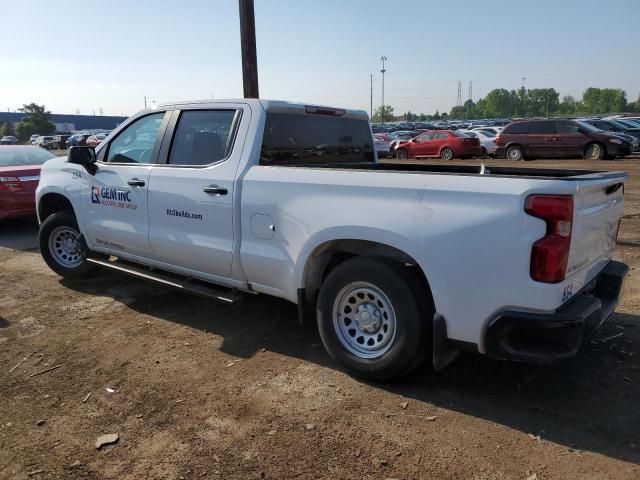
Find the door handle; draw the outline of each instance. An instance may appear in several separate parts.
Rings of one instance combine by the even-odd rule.
[[[203,192],[210,194],[221,195],[225,195],[229,192],[226,188],[220,187],[217,185],[210,185],[203,188]]]
[[[133,178],[128,181],[128,182],[127,181],[128,185],[135,187],[144,187],[146,182],[137,178]]]

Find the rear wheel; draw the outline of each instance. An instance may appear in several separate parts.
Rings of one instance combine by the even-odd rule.
[[[507,159],[513,161],[519,161],[524,160],[524,152],[521,146],[517,145],[513,145],[515,146],[510,146],[507,150],[506,155]]]
[[[485,147],[483,147],[485,146],[481,147],[481,157],[485,158],[486,157],[488,156],[488,153]]]
[[[584,158],[591,160],[599,160],[603,159],[606,153],[605,149],[602,145],[597,143],[592,144],[588,145],[585,151]]]
[[[364,378],[383,381],[405,374],[418,365],[429,351],[428,341],[433,314],[423,307],[409,272],[383,262],[367,258],[356,257],[339,265],[330,273],[321,287],[317,307],[317,321],[321,338],[326,349],[332,358],[343,365],[351,374]]]
[[[453,150],[448,147],[446,147],[441,150],[440,154],[440,158],[444,160],[450,160],[453,158],[454,154]]]
[[[96,268],[86,261],[89,252],[85,240],[80,232],[74,214],[69,211],[61,211],[50,216],[42,223],[39,233],[39,246],[42,257],[50,268],[55,272],[65,278],[85,278],[94,272]]]
[[[408,155],[408,153],[406,149],[398,149],[396,152],[396,158],[401,160],[405,160],[409,158]]]

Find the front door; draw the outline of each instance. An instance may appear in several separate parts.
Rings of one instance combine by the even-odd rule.
[[[94,175],[84,174],[83,200],[85,224],[85,233],[90,244],[110,251],[134,255],[149,256],[148,232],[149,228],[148,189],[150,169],[156,158],[161,136],[161,130],[165,112],[156,112],[137,119],[123,130],[100,151],[96,165],[97,169]]]
[[[220,278],[227,278],[231,270],[234,241],[233,212],[234,183],[243,143],[234,139],[240,136],[239,129],[242,116],[249,117],[250,111],[242,106],[231,105],[225,109],[181,110],[175,126],[170,149],[161,153],[160,164],[151,171],[149,192],[150,244],[158,259],[172,265]]]
[[[574,157],[583,155],[588,138],[584,134],[580,133],[580,126],[576,123],[568,121],[557,121],[557,131],[559,140],[556,145],[557,151],[557,155],[563,157]]]

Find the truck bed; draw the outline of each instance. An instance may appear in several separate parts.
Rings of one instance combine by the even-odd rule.
[[[493,166],[485,168],[485,174],[480,174],[480,167],[473,165],[453,165],[406,163],[381,163],[361,162],[359,163],[342,163],[285,165],[288,167],[319,168],[357,170],[410,173],[424,173],[448,175],[462,175],[466,176],[489,175],[495,177],[513,177],[535,179],[563,180],[592,179],[605,179],[619,177],[625,177],[626,173],[619,171],[573,170],[508,167]]]

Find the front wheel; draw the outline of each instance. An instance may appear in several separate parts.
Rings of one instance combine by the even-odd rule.
[[[319,331],[323,344],[332,358],[343,365],[353,376],[380,381],[389,380],[407,373],[420,363],[429,351],[429,342],[433,313],[421,306],[411,272],[373,259],[357,257],[346,261],[335,268],[327,277],[321,288],[317,305],[317,318]]]
[[[95,271],[95,267],[86,261],[89,252],[85,240],[80,232],[74,214],[69,211],[61,211],[50,216],[42,223],[39,233],[39,246],[42,257],[50,268],[59,275],[66,278],[85,278]]]
[[[396,158],[400,160],[404,160],[408,159],[408,153],[406,149],[400,149],[396,151]]]
[[[599,144],[595,143],[589,145],[586,149],[584,157],[589,160],[601,160],[605,156],[606,152],[603,146]]]

